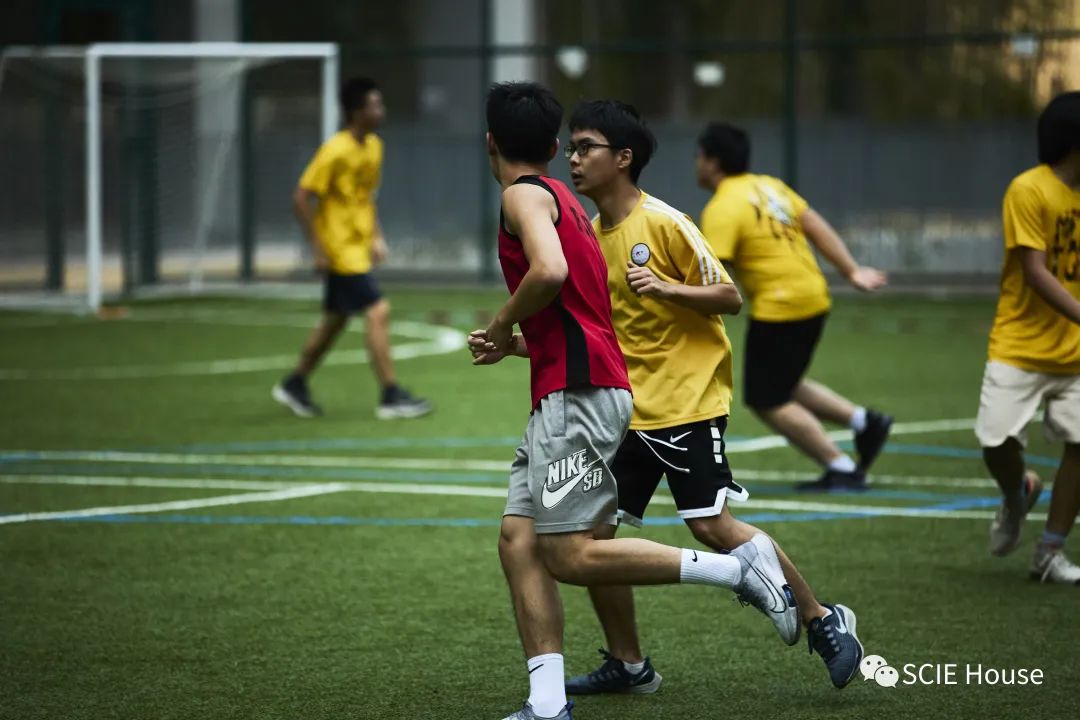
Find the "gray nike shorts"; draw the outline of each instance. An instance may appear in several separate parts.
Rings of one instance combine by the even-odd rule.
[[[536,533],[563,533],[589,530],[600,524],[616,524],[618,496],[615,480],[610,465],[626,432],[632,411],[632,395],[624,389],[589,387],[559,391],[546,396],[532,414],[511,468],[508,500],[504,514],[534,518]]]

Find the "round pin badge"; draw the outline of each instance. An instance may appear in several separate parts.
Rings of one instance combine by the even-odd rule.
[[[651,252],[648,246],[643,243],[638,243],[632,247],[630,256],[633,263],[638,266],[644,266],[649,260],[651,256]]]

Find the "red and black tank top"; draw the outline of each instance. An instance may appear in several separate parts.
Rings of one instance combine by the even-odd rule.
[[[612,325],[610,300],[607,284],[607,266],[588,217],[575,196],[563,183],[553,178],[538,176],[523,176],[514,182],[534,184],[551,192],[559,209],[555,224],[568,269],[567,277],[556,299],[544,309],[519,323],[530,355],[532,401],[534,409],[543,397],[559,390],[592,386],[630,389],[625,362]],[[514,293],[530,267],[520,238],[508,232],[501,217],[498,244],[500,261],[509,292]]]

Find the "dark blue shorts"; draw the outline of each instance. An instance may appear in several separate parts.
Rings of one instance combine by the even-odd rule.
[[[329,273],[325,279],[323,307],[326,313],[347,316],[362,312],[381,299],[382,295],[373,276],[369,274],[358,274],[342,275]]]

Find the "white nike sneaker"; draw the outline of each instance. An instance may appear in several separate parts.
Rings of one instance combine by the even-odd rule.
[[[742,603],[752,605],[768,617],[773,623],[781,637],[788,646],[798,642],[801,631],[801,624],[794,595],[784,575],[772,540],[763,533],[757,533],[747,542],[733,549],[730,554],[739,559],[742,569],[742,578],[734,590]]]
[[[1020,544],[1023,526],[1027,515],[1037,502],[1042,491],[1043,485],[1037,474],[1029,469],[1024,476],[1025,488],[1024,506],[1021,513],[1010,513],[1004,500],[990,526],[990,554],[999,557],[1003,557],[1013,552]]]
[[[1038,581],[1080,586],[1080,567],[1070,561],[1060,549],[1049,551],[1037,548],[1030,566],[1030,577]]]

